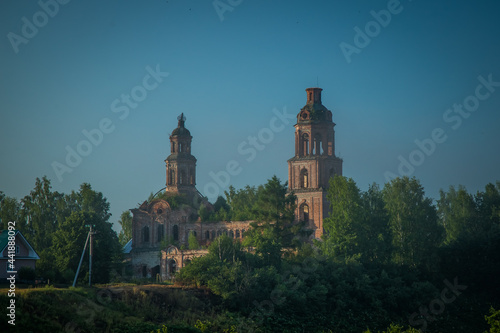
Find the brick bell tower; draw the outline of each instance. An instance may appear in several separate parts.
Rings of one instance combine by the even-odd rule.
[[[191,153],[191,147],[192,137],[189,130],[185,128],[185,122],[186,118],[182,113],[178,118],[178,127],[173,130],[170,136],[170,141],[171,153],[165,161],[166,165],[166,192],[184,194],[191,196],[199,194],[196,188],[196,158]]]
[[[334,128],[335,124],[332,120],[332,112],[321,103],[321,88],[306,88],[307,102],[297,115],[297,122],[295,126],[295,156],[288,160],[289,178],[289,189],[294,191],[297,198],[297,205],[296,216],[297,220],[307,222],[308,227],[313,230],[314,238],[320,238],[323,233],[323,219],[328,216],[329,206],[326,195],[330,177],[336,174],[342,175],[342,159],[335,156],[335,147]]]

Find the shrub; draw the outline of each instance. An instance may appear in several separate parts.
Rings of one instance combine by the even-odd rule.
[[[18,272],[18,276],[20,280],[33,281],[34,281],[36,277],[34,268],[29,267],[21,267]]]

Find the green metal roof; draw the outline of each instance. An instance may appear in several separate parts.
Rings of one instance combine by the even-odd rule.
[[[28,249],[30,254],[33,254],[28,258],[35,259],[40,259],[36,252],[35,252],[33,248],[25,238],[19,230],[14,230],[16,236],[16,240],[23,242]],[[7,230],[3,230],[0,234],[0,258],[3,253],[8,245],[8,239],[9,231]],[[21,259],[18,256],[17,259]],[[27,257],[22,257],[25,258]]]

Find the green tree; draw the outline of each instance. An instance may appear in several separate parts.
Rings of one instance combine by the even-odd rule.
[[[35,187],[30,193],[21,200],[21,208],[19,214],[19,221],[16,225],[22,232],[41,258],[37,263],[37,271],[40,275],[50,279],[55,277],[55,266],[52,246],[53,244],[53,236],[60,224],[70,213],[70,206],[69,208],[66,201],[67,197],[64,194],[52,191],[49,179],[46,176],[41,179],[37,178],[35,182]]]
[[[247,185],[244,189],[237,190],[237,192],[233,186],[229,186],[229,191],[225,192],[226,197],[226,201],[230,208],[229,214],[229,218],[233,221],[246,221],[255,219],[254,205],[257,200],[257,191],[255,187],[251,187]]]
[[[49,249],[52,244],[52,235],[57,230],[58,224],[58,208],[64,200],[64,196],[57,192],[52,192],[50,182],[46,176],[41,179],[37,178],[35,184],[35,188],[31,191],[29,195],[25,196],[21,201],[22,208],[20,214],[21,221],[19,229],[23,232],[33,247],[39,252]]]
[[[330,216],[324,219],[324,226],[325,234],[323,238],[322,248],[325,254],[341,261],[359,260],[362,255],[362,245],[365,241],[366,235],[362,229],[363,223],[363,204],[359,190],[352,178],[335,175],[335,177],[330,179],[329,187],[327,193],[327,198],[330,203]]]
[[[0,230],[7,229],[9,220],[16,222],[16,228],[22,227],[22,221],[20,221],[20,204],[18,200],[12,197],[5,196],[1,190],[0,193]]]
[[[83,249],[90,225],[93,225],[96,233],[94,237],[93,281],[98,282],[105,282],[109,281],[109,274],[116,267],[113,265],[119,261],[121,254],[121,247],[116,233],[112,228],[112,224],[108,221],[110,217],[109,208],[109,204],[101,192],[94,191],[89,184],[83,183],[78,192],[73,191],[70,195],[66,196],[67,208],[70,207],[71,213],[60,225],[59,229],[54,234],[54,242],[51,255],[58,271],[62,273],[68,271],[76,272],[81,253]],[[88,271],[88,264],[85,262],[82,266],[82,272]]]
[[[67,271],[76,272],[85,242],[87,238],[90,224],[95,232],[93,247],[93,274],[92,281],[102,283],[109,281],[110,273],[114,268],[114,265],[119,257],[120,249],[119,243],[116,234],[112,228],[111,223],[103,221],[96,213],[80,211],[78,212],[73,212],[62,224],[54,236],[54,257],[56,266],[59,272],[63,272]],[[79,277],[84,277],[89,268],[88,264],[88,260],[84,260]],[[88,251],[85,257],[88,258]],[[86,250],[89,251],[89,246]]]
[[[483,332],[486,333],[500,333],[500,310],[495,310],[492,306],[490,309],[490,316],[485,315],[485,319],[490,326],[490,330]]]
[[[496,181],[496,187],[494,184],[490,183],[485,186],[484,192],[478,192],[475,197],[478,210],[479,217],[479,221],[478,232],[483,231],[488,232],[492,226],[500,227],[500,181]]]
[[[202,222],[210,221],[211,214],[206,205],[202,204],[198,210],[198,214]]]
[[[398,177],[385,185],[382,191],[386,209],[389,215],[389,223],[392,235],[393,255],[394,262],[398,264],[417,265],[429,261],[435,250],[442,241],[443,233],[442,227],[437,223],[437,212],[430,198],[425,197],[424,190],[419,181],[414,178],[405,177],[401,178]]]
[[[191,250],[198,250],[200,247],[199,243],[196,236],[195,236],[193,232],[190,232],[188,238],[188,248]]]
[[[460,186],[456,190],[454,186],[451,185],[447,193],[440,189],[440,198],[437,202],[438,212],[440,221],[446,233],[445,244],[449,244],[455,241],[461,237],[465,237],[476,234],[481,228],[478,224],[478,217],[476,203],[473,196],[466,191],[465,187]]]
[[[378,185],[374,183],[368,187],[367,191],[362,193],[361,197],[364,215],[363,224],[361,228],[365,237],[365,241],[362,245],[363,260],[371,262],[386,263],[390,260],[391,250],[391,236],[389,226],[389,217],[386,211],[382,193]]]
[[[297,247],[300,243],[300,237],[303,230],[303,223],[294,223],[294,215],[296,196],[292,193],[288,193],[287,182],[283,183],[274,175],[264,186],[259,187],[256,200],[253,209],[257,222],[252,224],[252,228],[248,230],[245,236],[244,245],[254,247],[256,254],[260,256],[264,261],[267,264],[279,267],[281,260],[283,247],[290,248]]]
[[[124,246],[127,242],[131,240],[132,236],[132,216],[129,210],[122,212],[119,221],[118,221],[121,227],[121,230],[118,235],[119,241],[122,246]]]

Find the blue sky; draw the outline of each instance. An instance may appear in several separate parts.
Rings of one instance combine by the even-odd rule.
[[[500,81],[500,27],[498,2],[409,0],[395,1],[259,1],[219,0],[219,14],[211,1],[67,1],[43,0],[39,2],[1,1],[0,9],[0,189],[10,196],[21,198],[33,188],[36,177],[49,176],[54,190],[68,193],[86,181],[105,195],[111,204],[112,222],[116,222],[121,212],[134,207],[165,185],[164,159],[169,155],[169,134],[177,125],[177,116],[183,111],[187,118],[186,125],[193,135],[192,153],[197,157],[197,187],[203,193],[212,180],[210,173],[218,174],[233,160],[239,163],[242,172],[230,177],[230,183],[237,188],[265,183],[274,173],[283,180],[287,179],[287,161],[294,153],[294,121],[287,117],[250,162],[237,148],[267,128],[277,112],[296,115],[306,100],[305,88],[319,85],[323,89],[323,104],[333,111],[336,128],[336,152],[344,161],[344,175],[353,178],[363,190],[372,182],[384,184],[387,171],[397,174],[402,159],[415,164],[402,170],[420,179],[429,196],[436,198],[440,188],[462,184],[472,193],[500,179],[500,87],[494,85]],[[76,151],[79,145],[87,155],[59,178],[53,168],[54,162],[66,165],[67,146]],[[91,132],[104,123],[107,132],[89,152],[83,130]],[[133,108],[121,101],[122,96],[133,93],[139,100]],[[169,74],[146,80],[152,90],[145,90],[143,79],[154,70]],[[346,56],[340,46],[348,44],[357,51]],[[454,111],[452,106],[465,103],[471,111]],[[119,105],[128,108],[129,113],[114,112]],[[415,140],[428,143],[423,149],[418,147]],[[437,142],[429,143],[435,130]],[[42,13],[42,3],[51,14]]]

